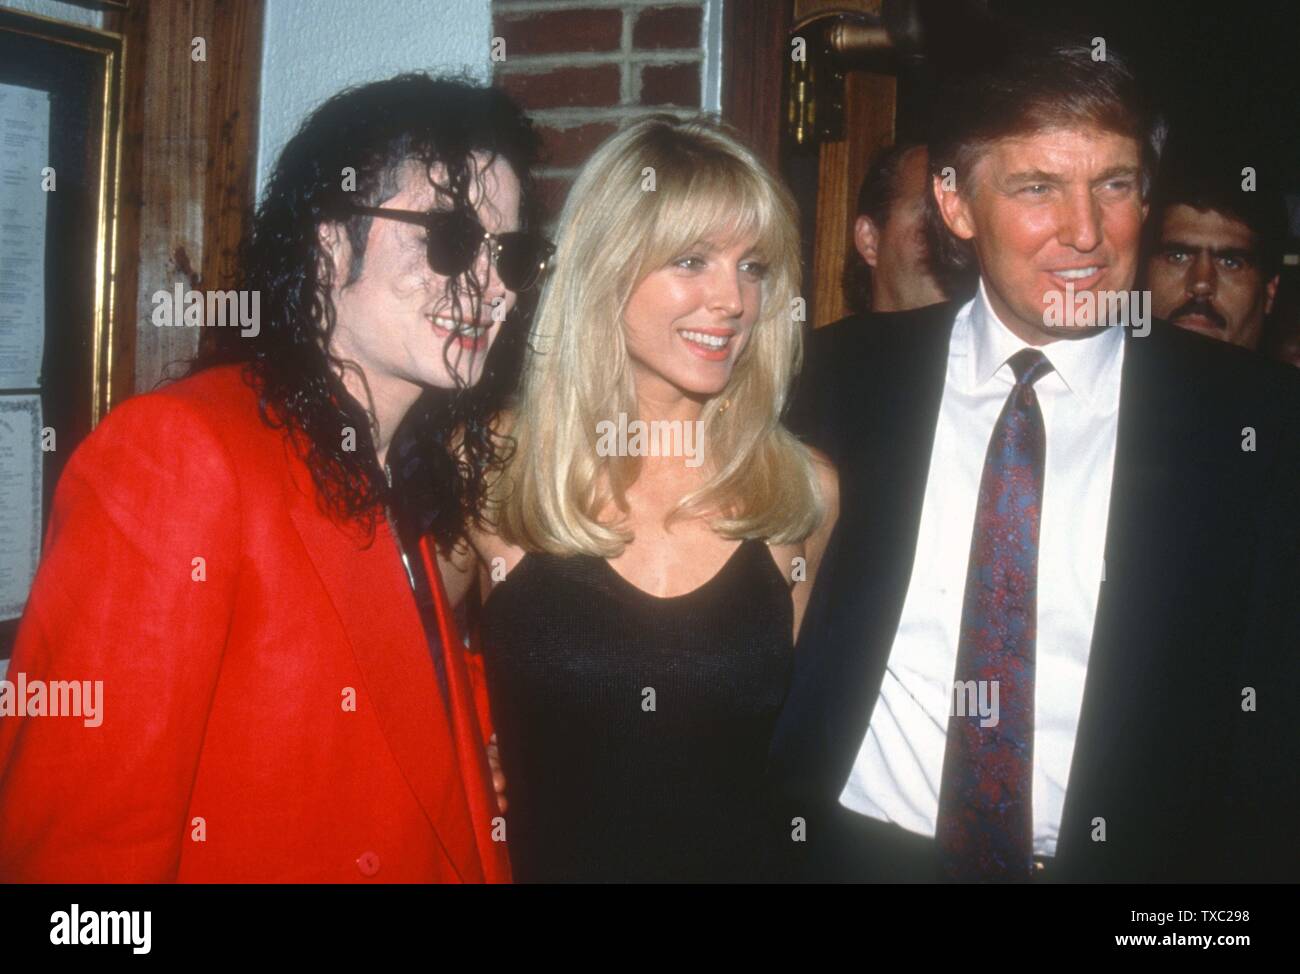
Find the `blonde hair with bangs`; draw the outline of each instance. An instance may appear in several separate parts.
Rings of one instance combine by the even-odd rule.
[[[554,270],[546,284],[535,316],[520,394],[510,416],[511,459],[490,492],[488,518],[503,539],[527,550],[616,557],[633,537],[624,525],[598,519],[611,503],[626,512],[625,492],[639,473],[639,458],[597,455],[597,422],[639,414],[623,329],[623,315],[633,291],[648,274],[710,239],[755,240],[757,258],[767,264],[760,314],[723,390],[705,404],[701,416],[708,459],[706,482],[678,503],[668,518],[704,517],[721,536],[790,543],[807,537],[823,517],[818,480],[808,451],[779,423],[789,387],[802,361],[801,323],[791,314],[799,285],[799,243],[794,202],[753,153],[716,122],[659,115],[642,118],[609,138],[588,161],[571,189],[560,217]]]

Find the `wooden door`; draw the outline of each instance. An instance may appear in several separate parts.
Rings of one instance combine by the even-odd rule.
[[[814,326],[828,324],[848,313],[841,285],[845,262],[851,250],[857,191],[874,154],[894,141],[897,128],[900,66],[919,58],[919,21],[915,3],[890,0],[772,0],[768,3],[727,3],[728,20],[724,27],[723,118],[746,134],[767,162],[784,175],[800,204],[805,254],[804,294]]]

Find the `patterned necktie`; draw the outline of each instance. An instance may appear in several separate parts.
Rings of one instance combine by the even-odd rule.
[[[947,878],[962,881],[1027,881],[1032,867],[1032,793],[1038,548],[1045,458],[1045,431],[1033,383],[1054,369],[1040,351],[1024,348],[1008,360],[1017,378],[992,432],[981,477],[971,544],[940,793],[936,837],[941,868]]]

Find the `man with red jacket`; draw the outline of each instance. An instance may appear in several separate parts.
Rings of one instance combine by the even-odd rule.
[[[545,242],[527,230],[536,142],[528,121],[503,94],[463,83],[409,75],[343,92],[319,107],[286,146],[268,186],[244,254],[244,279],[263,314],[259,323],[192,366],[188,378],[117,407],[71,458],[56,495],[43,559],[23,617],[7,679],[33,685],[63,680],[103,681],[100,724],[64,716],[7,716],[0,720],[0,882],[508,882],[505,838],[485,749],[492,728],[478,668],[465,650],[437,566],[463,535],[466,512],[476,509],[483,476],[498,462],[485,426],[492,403],[475,388],[498,330],[545,260]],[[399,424],[406,446],[397,480],[385,461]],[[418,504],[404,492],[407,483],[420,485]]]

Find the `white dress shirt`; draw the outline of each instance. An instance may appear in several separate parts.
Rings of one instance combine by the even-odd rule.
[[[1008,358],[1027,345],[1011,333],[991,309],[982,282],[977,296],[958,312],[950,340],[946,378],[935,435],[909,587],[871,723],[839,800],[845,807],[926,836],[934,836],[978,486],[991,433],[1015,380]],[[1034,854],[1054,856],[1078,723],[1101,580],[1115,450],[1124,341],[1120,327],[1110,327],[1088,338],[1060,340],[1039,347],[1055,368],[1034,384],[1045,427],[1046,451],[1038,562],[1036,659],[1032,796]]]

